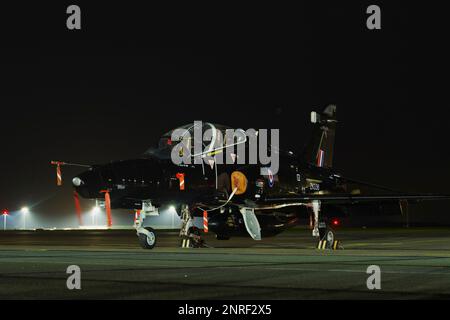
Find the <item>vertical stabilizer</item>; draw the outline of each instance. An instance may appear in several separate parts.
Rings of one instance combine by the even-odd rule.
[[[318,167],[331,168],[333,163],[334,143],[335,139],[336,121],[336,105],[328,105],[322,113],[315,112],[311,112],[311,122],[313,125],[312,135],[309,143],[307,144],[303,153],[306,161]]]

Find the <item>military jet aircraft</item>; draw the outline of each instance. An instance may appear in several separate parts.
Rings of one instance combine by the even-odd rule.
[[[334,243],[333,219],[349,213],[348,209],[359,207],[363,209],[373,205],[378,209],[380,204],[395,204],[404,215],[409,202],[450,199],[449,195],[421,194],[407,194],[341,176],[333,168],[334,141],[337,122],[335,105],[329,105],[321,112],[311,112],[312,133],[311,140],[300,154],[266,146],[271,153],[279,158],[279,167],[276,173],[260,163],[244,163],[235,159],[240,155],[231,153],[233,160],[221,164],[217,158],[228,147],[242,148],[249,153],[251,139],[250,135],[233,136],[232,143],[216,144],[217,137],[226,135],[228,127],[210,123],[193,123],[177,128],[178,134],[174,140],[174,129],[161,136],[158,147],[149,149],[141,158],[90,166],[72,180],[76,198],[81,197],[101,202],[107,210],[108,226],[112,224],[111,209],[118,208],[136,210],[135,226],[140,245],[146,249],[152,249],[156,245],[157,233],[151,226],[151,218],[167,207],[175,207],[182,220],[180,234],[182,246],[202,246],[202,230],[194,226],[194,217],[204,217],[203,232],[215,232],[217,239],[225,240],[235,236],[248,236],[256,240],[275,235],[299,223],[300,218],[309,217],[313,236]],[[206,149],[196,154],[191,140],[195,135],[196,126],[212,132],[209,145],[202,144]],[[189,163],[173,163],[174,154],[193,160]],[[54,161],[60,181],[61,174],[60,166],[68,163]],[[259,130],[254,130],[252,134],[258,136]]]

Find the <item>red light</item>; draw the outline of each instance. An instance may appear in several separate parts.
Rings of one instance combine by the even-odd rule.
[[[340,224],[339,220],[335,218],[335,219],[332,220],[332,225],[334,226],[338,226]]]
[[[5,208],[2,212],[2,215],[8,215],[9,213],[10,212],[6,209]]]

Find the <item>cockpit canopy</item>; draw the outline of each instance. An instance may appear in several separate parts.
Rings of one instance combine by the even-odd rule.
[[[234,134],[232,141],[234,145],[245,143],[247,141],[246,132],[241,129],[234,129],[228,126],[218,124],[214,124],[206,122],[194,122],[181,126],[170,131],[161,136],[157,147],[148,149],[144,154],[144,156],[151,156],[163,159],[170,159],[172,150],[182,140],[191,152],[191,156],[201,156],[201,154],[195,154],[194,149],[194,144],[195,130],[199,130],[202,138],[202,153],[208,153],[223,149],[227,147],[227,140],[229,147],[230,141],[228,137],[232,134]],[[179,139],[175,141],[171,140],[175,130],[177,130]],[[208,139],[204,139],[205,135],[210,137]]]

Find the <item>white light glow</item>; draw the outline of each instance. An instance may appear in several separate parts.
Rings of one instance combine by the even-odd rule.
[[[92,214],[94,214],[94,215],[100,212],[100,207],[98,206],[94,206],[92,209]]]
[[[21,212],[24,214],[28,214],[29,212],[29,208],[25,206],[26,207],[22,207],[21,210]]]

